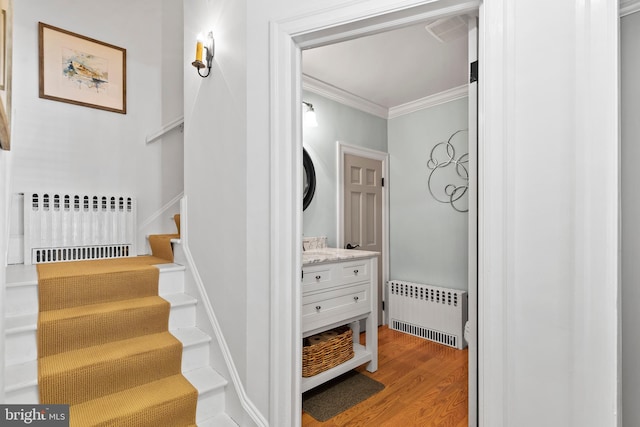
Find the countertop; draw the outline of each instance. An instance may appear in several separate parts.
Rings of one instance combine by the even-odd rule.
[[[327,262],[366,258],[380,255],[379,252],[349,249],[331,248],[323,248],[319,249],[315,249],[307,250],[302,252],[302,262],[303,266]]]

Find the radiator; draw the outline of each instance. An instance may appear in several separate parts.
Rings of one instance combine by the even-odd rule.
[[[136,255],[135,245],[136,233],[136,206],[134,198],[123,196],[109,196],[45,193],[29,192],[24,195],[24,264],[30,264],[125,257]]]
[[[456,290],[409,282],[392,280],[388,282],[389,308],[389,328],[420,337],[452,347],[462,349],[467,346],[463,336],[464,332],[464,326],[468,317],[467,305],[468,301],[466,291]]]

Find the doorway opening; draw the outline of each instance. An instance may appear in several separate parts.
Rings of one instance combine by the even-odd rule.
[[[475,14],[465,14],[414,23],[408,26],[302,51],[302,104],[313,104],[317,119],[312,126],[303,125],[303,146],[320,166],[319,181],[320,199],[303,214],[304,239],[329,231],[329,247],[352,248],[379,252],[378,291],[378,320],[381,325],[388,324],[389,304],[387,284],[390,279],[465,292],[477,283],[476,263],[467,259],[475,255],[476,230],[475,223],[477,204],[469,209],[470,203],[476,203],[476,182],[468,176],[477,170],[477,150],[468,148],[477,138],[475,132],[468,132],[469,127],[476,126],[476,97],[470,93],[470,63],[477,60],[477,23]],[[464,321],[452,316],[452,323],[430,331],[438,334],[450,327],[459,341],[463,339]],[[437,326],[422,315],[410,321],[395,304],[395,318],[428,328]],[[429,175],[428,158],[439,167]],[[385,63],[377,65],[381,52],[387,52]],[[389,155],[395,158],[389,172]],[[455,188],[450,198],[444,191]],[[427,175],[430,185],[427,193],[425,186]],[[473,403],[469,411],[476,413]],[[364,184],[363,175],[370,177]],[[475,401],[475,392],[469,396]]]

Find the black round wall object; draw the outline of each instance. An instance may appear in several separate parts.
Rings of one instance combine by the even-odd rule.
[[[303,165],[304,169],[303,182],[303,210],[306,210],[313,198],[315,192],[316,184],[316,178],[314,166],[310,156],[303,147]]]

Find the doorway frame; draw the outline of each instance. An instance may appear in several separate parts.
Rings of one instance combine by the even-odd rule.
[[[369,159],[382,161],[382,177],[385,181],[382,190],[382,255],[381,259],[382,273],[381,277],[382,293],[383,297],[382,301],[386,301],[386,284],[389,279],[389,252],[390,248],[389,227],[389,216],[390,212],[388,184],[389,168],[389,154],[384,152],[354,145],[341,141],[336,141],[337,171],[337,187],[336,191],[337,197],[336,204],[337,210],[337,234],[336,238],[337,246],[341,248],[345,246],[344,237],[344,155],[350,154]],[[387,311],[383,310],[383,317],[378,319],[383,324],[387,324]]]
[[[301,343],[300,336],[301,326],[300,313],[301,297],[300,274],[302,267],[300,244],[302,240],[302,122],[301,112],[302,90],[301,50],[389,30],[436,18],[480,11],[482,18],[482,2],[478,0],[408,0],[402,1],[375,0],[363,2],[353,2],[301,16],[270,22],[270,59],[271,187],[272,191],[271,200],[271,318],[270,421],[271,425],[299,427],[301,420]],[[494,380],[502,375],[499,366],[495,365]],[[494,404],[501,405],[501,394],[496,394]],[[483,383],[479,369],[478,387]]]
[[[441,6],[440,12],[463,13],[464,6],[479,10],[479,73],[481,80],[479,91],[478,299],[478,421],[480,426],[504,427],[518,412],[513,407],[513,391],[521,385],[514,376],[514,361],[510,354],[516,341],[510,321],[528,321],[512,309],[514,279],[513,251],[517,230],[514,179],[524,179],[510,165],[520,152],[512,143],[522,129],[522,101],[517,95],[518,72],[525,67],[516,61],[519,34],[529,43],[534,36],[517,33],[516,26],[526,18],[509,0],[488,0],[471,2],[439,0],[367,0],[335,5],[270,22],[270,164],[270,265],[269,278],[271,295],[270,378],[269,418],[272,426],[297,426],[300,422],[300,290],[302,219],[302,152],[300,51],[304,48],[381,30],[380,24],[399,23],[417,14],[428,15],[428,6]],[[619,148],[611,142],[602,151],[602,141],[618,141],[617,77],[618,1],[599,2],[579,2],[563,10],[564,16],[575,17],[574,37],[563,43],[576,50],[575,69],[589,71],[576,74],[575,87],[585,88],[562,98],[575,101],[575,115],[567,126],[575,126],[580,158],[576,163],[575,202],[576,235],[572,242],[584,249],[575,251],[575,263],[569,274],[582,284],[573,288],[572,351],[582,356],[568,385],[576,392],[564,404],[576,425],[614,426],[620,424],[620,353],[618,253]],[[551,12],[542,7],[531,9],[535,19]],[[593,159],[598,159],[599,174],[590,174]],[[538,101],[530,107],[532,111],[543,108]]]

